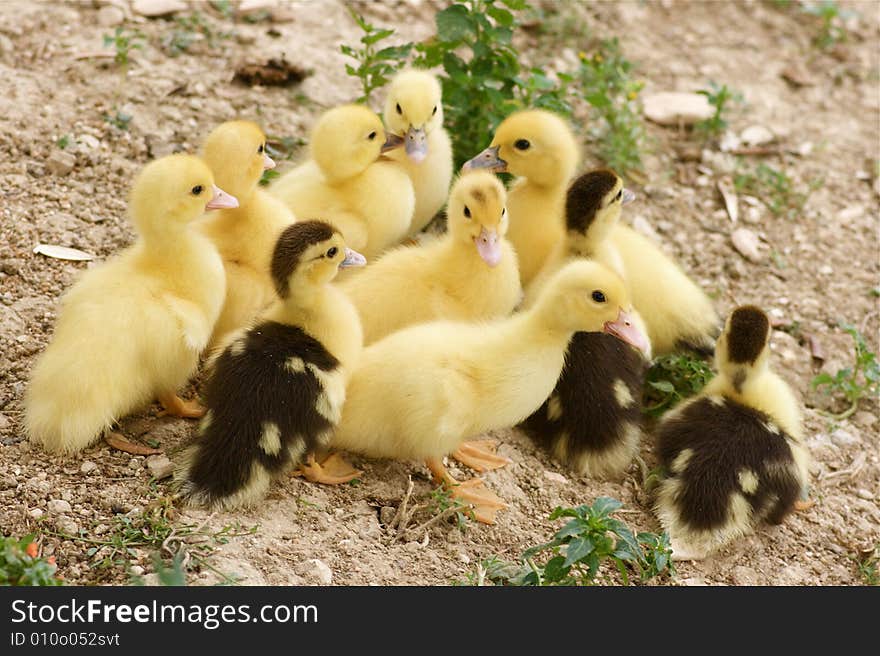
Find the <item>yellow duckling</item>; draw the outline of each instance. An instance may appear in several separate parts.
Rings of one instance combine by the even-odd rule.
[[[451,141],[443,125],[442,89],[436,77],[427,71],[410,69],[400,72],[391,81],[384,108],[384,119],[389,132],[403,136],[405,148],[392,150],[386,155],[400,164],[412,180],[415,194],[415,207],[409,233],[411,237],[422,230],[444,206],[448,197],[453,171],[453,157]]]
[[[436,319],[472,320],[489,319],[509,315],[519,301],[521,293],[515,252],[505,238],[508,223],[505,205],[506,195],[503,185],[492,173],[475,172],[462,175],[453,186],[449,201],[447,234],[422,246],[401,247],[388,252],[357,276],[348,279],[341,285],[359,310],[364,330],[364,343],[368,345],[405,326]]]
[[[567,344],[576,331],[604,331],[636,344],[642,340],[626,315],[630,305],[625,287],[617,275],[596,263],[582,261],[567,265],[549,281],[541,297],[531,310],[489,323],[439,321],[404,328],[366,348],[348,386],[342,418],[330,444],[370,456],[403,459],[425,459],[435,478],[451,486],[453,495],[476,505],[476,518],[490,523],[504,503],[477,480],[458,485],[445,469],[440,459],[455,450],[465,438],[517,424],[536,410],[551,393],[563,367]]]
[[[389,247],[400,242],[409,231],[415,203],[412,181],[399,165],[380,157],[382,153],[402,145],[402,138],[386,134],[378,115],[363,106],[347,105],[329,110],[320,117],[311,135],[311,159],[282,176],[270,187],[270,191],[284,202],[297,217],[312,218],[317,217],[330,223],[342,232],[347,244],[371,259]]]
[[[664,417],[657,430],[658,453],[668,476],[658,487],[656,511],[664,528],[669,532],[675,560],[702,559],[750,530],[761,520],[778,525],[792,509],[799,507],[798,498],[807,488],[809,477],[809,455],[804,446],[800,406],[788,385],[769,368],[769,319],[758,307],[742,305],[731,314],[716,347],[715,361],[718,374],[696,397],[681,404]]]
[[[118,419],[157,398],[169,413],[189,417],[199,417],[203,411],[196,403],[182,401],[175,393],[196,370],[201,352],[206,346],[224,300],[225,282],[222,261],[210,241],[192,229],[191,223],[206,210],[236,207],[236,199],[216,187],[209,167],[194,155],[171,155],[147,164],[134,181],[128,206],[140,239],[107,263],[85,272],[63,300],[53,339],[34,367],[25,400],[25,426],[30,439],[52,452],[73,453],[86,448]]]
[[[213,171],[217,184],[238,198],[239,206],[210,214],[197,224],[198,229],[215,244],[223,260],[227,280],[224,305],[213,331],[211,346],[216,347],[232,332],[246,325],[276,298],[269,270],[273,247],[284,228],[294,222],[294,217],[283,203],[259,187],[259,180],[265,170],[274,168],[275,164],[266,152],[266,137],[258,125],[247,121],[232,121],[221,124],[208,135],[202,150],[203,158]]]
[[[500,172],[509,172],[518,177],[509,189],[508,204],[510,227],[508,237],[518,254],[521,283],[526,287],[538,273],[556,245],[563,239],[565,232],[564,206],[566,190],[580,160],[580,153],[572,131],[562,118],[543,110],[524,110],[512,114],[499,125],[490,146],[465,164],[464,170],[480,168]]]
[[[363,345],[358,314],[346,296],[330,284],[340,268],[365,264],[364,258],[346,247],[341,235],[328,223],[307,220],[287,227],[279,238],[271,264],[271,272],[280,301],[248,331],[230,343],[216,361],[205,392],[207,411],[201,426],[201,436],[195,446],[185,452],[174,475],[182,495],[192,504],[227,510],[260,502],[273,478],[308,460],[303,471],[310,480],[328,483],[345,483],[360,473],[353,469],[341,474],[326,462],[324,467],[315,461],[314,452],[325,446],[334,425],[339,421],[348,377]]]
[[[634,303],[645,323],[655,354],[664,354],[684,349],[692,350],[702,354],[711,354],[715,337],[718,333],[720,321],[710,299],[684,272],[675,262],[648,239],[626,225],[618,224],[611,229],[609,237],[621,258]]]

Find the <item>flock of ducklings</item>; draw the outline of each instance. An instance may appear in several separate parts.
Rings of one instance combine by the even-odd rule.
[[[655,245],[619,221],[622,206],[634,198],[614,172],[600,169],[577,176],[580,157],[574,134],[562,119],[544,110],[519,110],[500,124],[488,148],[468,161],[453,182],[452,145],[443,125],[442,91],[434,75],[407,69],[392,80],[382,119],[364,106],[345,105],[325,112],[312,129],[309,158],[264,189],[257,185],[265,169],[273,167],[262,130],[250,121],[225,122],[208,135],[199,155],[170,155],[147,164],[134,181],[128,206],[139,240],[109,261],[84,273],[63,299],[53,338],[33,369],[25,401],[27,435],[50,452],[74,454],[112,430],[117,420],[157,399],[167,413],[201,419],[198,439],[178,457],[174,484],[189,504],[228,510],[261,501],[274,477],[296,470],[313,482],[343,483],[361,474],[331,449],[384,458],[424,460],[434,477],[490,524],[506,504],[478,479],[456,482],[442,462],[448,454],[479,472],[507,465],[490,440],[468,440],[494,429],[518,426],[578,475],[617,477],[633,462],[643,438],[641,402],[645,370],[652,355],[685,349],[714,355],[718,374],[703,392],[669,412],[655,429],[656,446],[666,473],[657,493],[656,513],[671,537],[675,558],[702,558],[764,520],[777,523],[796,506],[809,481],[798,402],[786,384],[768,368],[768,317],[756,306],[739,307],[722,324],[706,295]],[[176,395],[198,368],[201,357],[207,356],[203,406]],[[448,230],[441,236],[420,232],[445,205]],[[516,177],[508,190],[493,173],[503,171]]]

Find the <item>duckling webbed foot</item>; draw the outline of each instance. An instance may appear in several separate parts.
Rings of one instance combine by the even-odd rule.
[[[475,440],[462,442],[457,450],[451,454],[453,458],[479,472],[489,471],[503,467],[512,463],[509,459],[496,453],[498,442],[490,439],[484,440]]]
[[[814,505],[814,501],[811,499],[800,499],[794,502],[794,509],[797,511],[802,511],[806,510],[810,508]]]
[[[306,462],[293,474],[297,476],[302,475],[309,481],[314,483],[335,484],[341,484],[346,483],[361,475],[362,471],[357,469],[336,453],[330,455],[319,463],[316,459],[314,453],[310,453],[307,457]]]
[[[425,461],[431,471],[435,481],[444,484],[449,490],[453,498],[472,506],[474,519],[482,523],[494,524],[497,512],[507,507],[506,503],[486,486],[482,480],[478,478],[472,479],[464,482],[460,482],[453,478],[446,469],[441,460],[432,458]]]
[[[159,416],[169,415],[186,418],[202,418],[207,410],[196,400],[185,401],[175,394],[169,395],[161,395],[158,400],[163,407],[163,411],[160,411]]]

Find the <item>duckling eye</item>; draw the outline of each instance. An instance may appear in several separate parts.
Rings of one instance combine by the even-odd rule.
[[[195,185],[191,190],[192,194],[196,196],[200,195],[204,189],[202,185]]]
[[[606,303],[606,298],[604,293],[598,290],[594,290],[591,295],[593,300],[598,303]]]
[[[502,217],[506,215],[506,207],[504,208],[502,208],[502,212],[501,213]]]
[[[402,109],[399,103],[397,103],[396,106],[396,112],[400,115],[402,115]]]
[[[617,194],[614,199],[614,201],[620,200],[622,196],[622,188]]]
[[[259,145],[257,153],[262,154],[264,151],[264,145],[262,144]]]
[[[437,111],[437,106],[434,106],[432,111],[432,115],[436,115]]]
[[[375,140],[377,133],[375,130],[368,135],[368,139],[372,141],[373,140]]]
[[[470,219],[471,217],[471,212],[467,206],[465,206],[464,209],[464,216]]]
[[[332,247],[326,252],[326,256],[331,259],[335,257],[338,252],[338,248],[336,247]]]
[[[519,139],[513,144],[516,149],[524,151],[530,148],[530,142],[525,139]]]

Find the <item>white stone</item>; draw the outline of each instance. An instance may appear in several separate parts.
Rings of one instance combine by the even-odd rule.
[[[28,512],[29,516],[35,519],[39,519],[41,517],[45,514],[43,510],[39,508],[33,508]]]
[[[87,475],[97,470],[99,465],[91,461],[84,461],[81,466],[79,470],[81,474]]]
[[[144,568],[138,565],[133,565],[130,569],[132,575],[139,576],[143,575],[144,571]]]
[[[66,175],[71,172],[76,164],[76,157],[71,153],[55,150],[49,157],[45,163],[50,172],[57,175]]]
[[[841,428],[839,428],[831,433],[830,438],[833,443],[839,446],[848,446],[858,444],[861,440],[848,431]]]
[[[550,481],[560,484],[567,484],[568,480],[565,476],[556,472],[548,471],[544,471],[544,477]]]
[[[714,116],[714,109],[705,95],[693,93],[679,92],[661,92],[643,96],[643,107],[646,118],[661,125],[676,125],[680,124],[689,125]]]
[[[132,7],[133,11],[138,14],[147,17],[159,17],[183,11],[187,9],[186,3],[179,0],[134,0]]]
[[[72,508],[70,503],[68,501],[61,499],[53,499],[48,502],[47,506],[48,512],[55,514],[61,514],[71,512]]]
[[[752,231],[745,228],[739,228],[731,233],[731,240],[737,251],[750,261],[755,262],[759,262],[763,259],[760,253],[758,245],[758,236]]]
[[[311,559],[307,561],[310,567],[312,576],[322,585],[330,585],[332,582],[332,571],[328,565],[319,559]]]
[[[98,24],[104,27],[114,27],[122,24],[125,19],[125,13],[118,7],[110,5],[101,8],[97,14],[97,20]]]
[[[174,465],[172,461],[164,454],[160,454],[156,455],[152,455],[146,458],[146,465],[152,477],[158,479],[162,479],[168,477],[173,473]]]
[[[764,126],[758,125],[753,125],[744,129],[740,135],[741,142],[751,146],[758,146],[770,143],[775,139],[774,135],[769,129]]]

